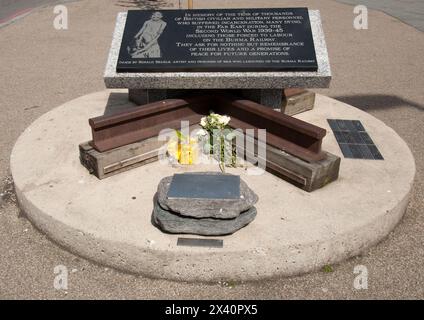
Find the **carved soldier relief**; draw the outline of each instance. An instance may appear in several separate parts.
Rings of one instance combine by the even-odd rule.
[[[151,17],[151,19],[147,20],[139,31],[134,37],[135,42],[132,47],[128,46],[127,49],[132,58],[158,58],[162,57],[161,50],[159,45],[158,40],[161,35],[167,24],[166,22],[162,20],[163,15],[159,12],[154,12]]]

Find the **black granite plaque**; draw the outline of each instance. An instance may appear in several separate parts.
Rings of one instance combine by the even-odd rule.
[[[307,8],[270,8],[268,9],[212,9],[190,10],[133,10],[128,13],[117,65],[117,72],[163,72],[196,71],[210,72],[219,71],[317,71],[317,63],[310,22]]]
[[[219,175],[197,174],[175,174],[172,179],[167,195],[168,198],[185,198],[208,199],[240,199],[240,177],[232,175]]]

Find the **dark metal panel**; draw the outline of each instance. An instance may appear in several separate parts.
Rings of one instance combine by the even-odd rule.
[[[238,176],[226,174],[215,175],[205,174],[175,174],[172,179],[167,196],[169,198],[186,198],[209,199],[240,199],[240,177]]]
[[[177,242],[177,246],[187,246],[202,247],[223,248],[223,240],[217,239],[213,239],[193,238],[178,238]]]
[[[378,149],[360,121],[356,120],[327,119],[342,152],[345,158],[362,159],[367,159],[384,160]]]

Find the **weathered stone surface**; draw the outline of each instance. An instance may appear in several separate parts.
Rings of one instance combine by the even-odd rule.
[[[162,179],[159,184],[157,193],[158,197],[158,201],[163,209],[179,213],[180,215],[197,218],[207,218],[230,219],[234,218],[240,215],[240,213],[249,209],[258,201],[258,196],[249,188],[245,182],[240,179],[240,199],[194,199],[176,198],[168,199],[167,194],[172,180],[172,176],[170,176]],[[215,172],[199,172],[196,174],[207,174],[214,175],[223,173]]]
[[[233,219],[196,218],[192,218],[180,215],[177,213],[165,210],[161,207],[157,201],[155,201],[153,213],[153,222],[163,231],[171,233],[205,235],[215,236],[231,234],[252,222],[256,216],[257,212],[256,208],[252,207],[248,210],[242,213],[237,217]]]

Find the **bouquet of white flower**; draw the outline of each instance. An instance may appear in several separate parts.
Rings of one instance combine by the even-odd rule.
[[[213,155],[219,161],[221,170],[225,173],[225,166],[229,166],[236,167],[236,150],[232,142],[234,135],[232,134],[232,130],[228,125],[231,119],[229,116],[218,114],[211,112],[210,115],[201,118],[200,125],[204,128],[197,132],[198,139],[204,143],[204,151]]]
[[[225,129],[231,119],[229,116],[221,115],[212,112],[209,116],[203,117],[202,116],[200,124],[205,130],[224,129]]]

